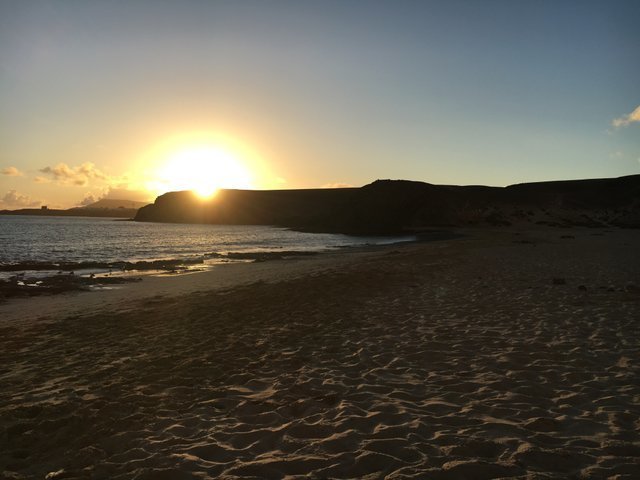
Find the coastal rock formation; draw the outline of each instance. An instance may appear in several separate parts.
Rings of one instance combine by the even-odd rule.
[[[617,178],[562,181],[518,184],[505,187],[435,185],[421,182],[398,180],[379,180],[360,188],[257,191],[243,190],[220,190],[213,199],[203,200],[188,191],[167,193],[157,198],[154,204],[141,208],[135,217],[136,221],[191,223],[273,225],[309,231],[352,233],[392,233],[421,230],[432,226],[463,226],[484,225],[503,226],[522,223],[534,223],[552,226],[613,226],[635,228],[640,227],[640,174]]]

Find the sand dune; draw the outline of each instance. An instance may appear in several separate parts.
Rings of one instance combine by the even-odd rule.
[[[631,479],[640,477],[640,251],[640,232],[575,230],[570,238],[560,238],[564,232],[554,229],[529,231],[490,230],[457,240],[390,248],[358,256],[356,261],[326,261],[320,269],[317,260],[309,259],[307,275],[277,278],[286,261],[271,264],[272,278],[237,288],[139,298],[136,307],[114,314],[107,310],[41,322],[3,324],[1,333],[0,408],[2,478],[190,479],[197,478],[386,478],[390,479],[591,478]]]

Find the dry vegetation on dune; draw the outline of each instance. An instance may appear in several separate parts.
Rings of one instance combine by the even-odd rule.
[[[6,478],[62,478],[146,479],[221,478],[462,478],[637,478],[640,473],[640,313],[638,232],[578,230],[562,238],[556,229],[518,234],[502,231],[446,242],[429,243],[371,253],[366,262],[331,267],[298,280],[262,282],[240,288],[169,298],[147,298],[136,309],[115,315],[105,311],[28,326],[3,325],[0,337],[0,461]]]

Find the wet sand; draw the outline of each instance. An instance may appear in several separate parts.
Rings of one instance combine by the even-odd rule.
[[[182,479],[187,478],[410,478],[459,479],[520,478],[639,478],[640,462],[640,230],[549,229],[521,230],[515,228],[476,230],[461,239],[258,264],[229,266],[208,273],[152,279],[111,291],[12,301],[0,308],[0,478]]]

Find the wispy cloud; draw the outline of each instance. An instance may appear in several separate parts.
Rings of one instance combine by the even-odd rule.
[[[41,200],[35,199],[27,195],[21,194],[14,190],[9,190],[0,200],[0,204],[4,207],[17,207],[21,208],[26,207],[34,207],[39,205],[42,203]]]
[[[617,128],[627,126],[635,122],[640,122],[640,106],[638,106],[630,113],[617,118],[612,121],[612,125]]]
[[[40,172],[46,174],[59,184],[70,185],[85,186],[89,184],[90,180],[108,180],[108,176],[101,171],[92,162],[86,162],[76,167],[71,167],[64,163],[60,163],[53,167],[48,166],[39,170]]]
[[[10,166],[10,167],[3,168],[0,172],[4,175],[9,176],[23,176],[24,174],[14,166]]]
[[[346,183],[337,182],[333,183],[323,184],[321,188],[349,188],[354,187],[353,185]]]
[[[119,200],[146,201],[152,200],[154,198],[146,191],[133,189],[128,185],[110,186],[106,193],[99,198]]]
[[[145,202],[149,202],[153,200],[149,193],[145,191],[128,189],[128,186],[121,185],[116,187],[110,186],[97,191],[86,192],[84,198],[78,202],[77,206],[85,206],[96,202],[103,199],[136,201]]]
[[[83,200],[78,203],[78,206],[86,206],[94,203],[98,201],[100,198],[98,198],[92,194],[87,194]]]
[[[52,182],[51,181],[51,180],[47,178],[41,176],[37,176],[32,180],[36,183],[43,184]]]

